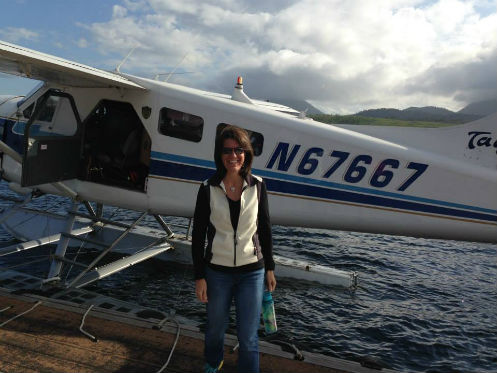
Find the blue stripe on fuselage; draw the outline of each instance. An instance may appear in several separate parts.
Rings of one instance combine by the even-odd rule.
[[[418,197],[354,186],[284,174],[267,170],[253,169],[254,174],[264,177],[269,191],[305,197],[317,198],[350,203],[364,204],[387,208],[393,208],[427,213],[447,215],[456,217],[497,222],[497,211],[489,209]],[[199,182],[209,178],[215,171],[215,162],[189,157],[153,151],[149,175],[166,177]]]

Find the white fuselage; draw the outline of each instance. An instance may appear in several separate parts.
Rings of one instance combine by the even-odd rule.
[[[357,126],[334,126],[296,117],[257,105],[235,101],[223,96],[170,84],[126,76],[130,80],[146,88],[146,92],[111,88],[44,87],[20,105],[19,111],[0,107],[0,116],[5,121],[27,122],[27,118],[15,118],[15,112],[21,112],[34,102],[50,88],[60,88],[73,98],[84,129],[85,120],[102,100],[130,103],[137,114],[151,141],[149,152],[140,153],[148,169],[143,190],[92,180],[89,176],[69,179],[63,182],[82,199],[165,215],[192,216],[198,185],[212,174],[215,168],[213,157],[216,130],[220,124],[233,124],[262,135],[261,153],[254,158],[253,173],[264,178],[268,188],[272,223],[277,224],[476,241],[497,242],[497,158],[494,145],[496,116],[467,125],[438,129],[421,129]],[[165,134],[161,128],[166,111],[172,109],[167,115],[183,114],[182,121],[193,134],[191,140]],[[2,166],[5,178],[21,184],[22,166],[8,156],[4,156]],[[59,190],[48,183],[36,187],[46,192],[60,194]],[[201,131],[188,125],[198,123],[200,117],[203,124]],[[174,130],[174,123],[167,128]]]

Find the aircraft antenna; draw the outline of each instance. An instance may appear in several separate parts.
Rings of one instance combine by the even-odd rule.
[[[154,75],[154,80],[160,80],[158,79],[162,76],[169,75],[172,73],[170,72],[167,72],[163,73],[158,73]],[[194,73],[193,71],[191,72],[186,71],[184,72],[173,73],[176,75],[189,74]]]
[[[115,71],[119,73],[120,73],[120,68],[126,61],[131,55],[138,46],[134,46],[122,61],[116,68]]]
[[[170,78],[175,72],[177,68],[181,65],[189,53],[190,52],[186,52],[180,61],[169,74],[164,81],[165,82],[167,82]]]

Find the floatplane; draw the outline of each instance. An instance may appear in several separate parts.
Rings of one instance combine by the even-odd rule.
[[[497,242],[497,114],[463,125],[431,129],[323,124],[308,118],[304,114],[283,105],[249,98],[244,92],[241,78],[236,83],[232,95],[213,93],[114,71],[105,71],[0,41],[0,72],[40,80],[41,84],[26,96],[4,96],[0,97],[1,171],[10,188],[21,196],[0,218],[3,227],[24,242],[0,249],[0,255],[6,255],[50,243],[57,243],[46,282],[59,282],[63,265],[76,263],[65,256],[70,241],[102,248],[102,253],[64,286],[80,287],[148,258],[161,256],[189,261],[188,229],[184,237],[175,235],[162,216],[192,217],[198,185],[214,172],[213,151],[216,133],[229,123],[249,131],[255,154],[252,171],[265,179],[268,188],[271,216],[273,224],[483,242]],[[352,287],[358,278],[354,274],[279,257],[278,274]],[[151,234],[132,233],[142,244],[139,250],[128,251],[129,256],[98,269],[98,263],[106,253],[118,249],[131,250],[122,239],[148,214],[154,216],[164,231],[146,244],[139,240]],[[70,198],[73,202],[67,214],[57,215],[25,208],[26,202],[41,195],[57,195]],[[104,204],[141,212],[139,218],[130,225],[104,218],[101,211]]]

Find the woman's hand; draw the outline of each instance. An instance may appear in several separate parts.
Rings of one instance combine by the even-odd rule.
[[[195,292],[198,300],[204,303],[208,303],[207,292],[207,284],[205,279],[199,279],[195,281]]]
[[[266,273],[266,283],[267,287],[270,292],[274,291],[274,290],[276,286],[276,281],[275,277],[274,272],[273,270],[268,270]]]

